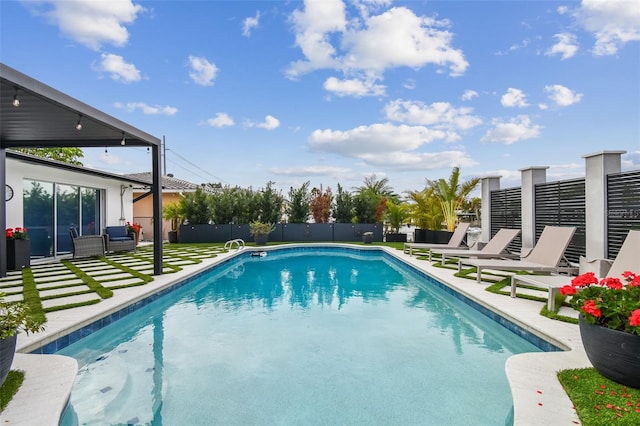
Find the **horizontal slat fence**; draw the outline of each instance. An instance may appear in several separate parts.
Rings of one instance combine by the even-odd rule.
[[[572,262],[578,262],[580,255],[584,256],[586,252],[586,232],[585,227],[586,223],[585,212],[585,178],[535,184],[535,220],[536,242],[546,225],[559,226],[575,226],[577,229],[565,253],[565,257]]]
[[[634,229],[640,229],[640,170],[628,172],[607,175],[607,230],[608,234],[607,257],[611,259],[615,259],[626,236],[629,230]]]
[[[491,238],[502,228],[521,229],[521,187],[509,188],[491,191],[490,197],[491,201]],[[508,247],[509,252],[520,252],[522,245],[522,240],[519,234],[511,243]]]

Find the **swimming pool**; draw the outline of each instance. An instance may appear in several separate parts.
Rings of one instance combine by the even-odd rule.
[[[510,390],[504,372],[505,359],[516,353],[541,351],[536,347],[438,287],[437,283],[380,251],[317,249],[281,249],[264,257],[250,257],[248,253],[219,267],[58,352],[76,358],[81,368],[63,424],[417,424],[508,424],[512,404]]]

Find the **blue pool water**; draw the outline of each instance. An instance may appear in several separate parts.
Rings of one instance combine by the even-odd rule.
[[[213,270],[56,353],[76,358],[81,368],[62,424],[243,425],[335,425],[339,424],[430,425],[509,424],[512,401],[503,366],[510,355],[541,350],[441,289],[434,282],[381,252],[289,249],[253,258],[248,253]]]

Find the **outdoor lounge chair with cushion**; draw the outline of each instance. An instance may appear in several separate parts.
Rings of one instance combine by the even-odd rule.
[[[135,234],[127,233],[126,226],[109,226],[105,228],[104,239],[107,252],[130,251],[135,251],[136,247],[136,243]]]
[[[640,230],[630,230],[621,247],[606,276],[621,278],[624,271],[635,271],[640,263]],[[518,282],[533,286],[549,289],[547,307],[549,311],[555,311],[555,296],[559,291],[560,287],[570,284],[571,277],[559,275],[542,276],[536,275],[513,275],[511,279],[511,297],[516,297],[516,290]]]
[[[69,231],[73,245],[73,259],[77,258],[99,256],[104,256],[105,252],[105,243],[103,237],[100,235],[86,235],[80,236],[76,227],[71,227]]]
[[[520,254],[513,254],[506,252],[507,247],[520,232],[520,229],[515,229],[501,228],[482,249],[478,250],[468,249],[470,250],[450,249],[431,249],[429,253],[429,261],[432,261],[432,254],[439,254],[441,257],[441,263],[444,264],[447,257],[460,257],[481,259],[510,258],[517,258]],[[458,269],[460,273],[460,263],[458,263]]]
[[[467,247],[462,246],[463,241],[466,235],[466,233],[470,225],[469,223],[459,223],[453,233],[448,243],[443,244],[433,243],[404,243],[404,250],[405,254],[408,250],[409,255],[412,256],[413,250],[428,250],[436,248],[449,248],[466,249]]]
[[[477,270],[477,282],[480,283],[482,270],[486,269],[516,271],[520,270],[536,272],[544,272],[548,273],[560,271],[564,269],[560,266],[564,254],[576,230],[576,227],[546,226],[545,227],[538,241],[533,248],[526,256],[522,256],[520,260],[488,259],[460,259],[460,265],[476,266]],[[563,268],[570,270],[574,268]]]

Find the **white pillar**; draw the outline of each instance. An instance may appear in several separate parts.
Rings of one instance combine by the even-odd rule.
[[[605,258],[607,254],[607,221],[606,176],[613,173],[619,173],[621,170],[621,155],[627,151],[604,151],[591,154],[584,155],[585,163],[585,204],[586,211],[585,215],[586,225],[586,257],[590,259]]]
[[[546,183],[546,170],[549,166],[533,166],[528,168],[520,169],[521,175],[521,223],[522,251],[533,248],[535,244],[535,184]]]
[[[491,239],[491,191],[500,189],[500,176],[489,176],[481,178],[481,224],[482,232],[480,241],[486,242]]]

